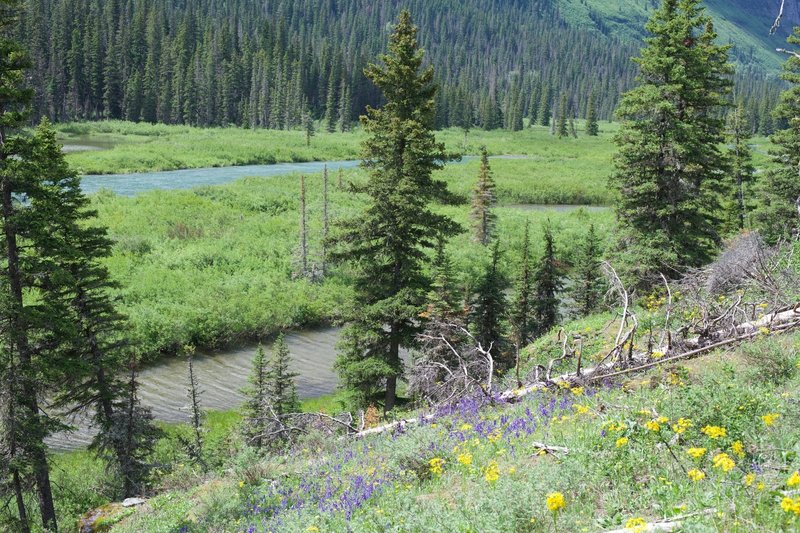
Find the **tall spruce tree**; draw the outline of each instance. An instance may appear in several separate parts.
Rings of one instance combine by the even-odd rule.
[[[274,414],[280,416],[298,411],[300,406],[296,390],[295,378],[300,374],[290,371],[291,355],[283,333],[280,333],[273,346],[273,352],[266,375],[267,379],[266,385],[267,401]]]
[[[433,212],[428,204],[447,195],[446,183],[432,178],[432,171],[442,168],[446,158],[444,146],[436,141],[433,132],[435,86],[432,67],[422,68],[423,52],[417,44],[417,29],[406,9],[400,15],[389,43],[389,53],[381,57],[383,65],[372,64],[364,71],[383,94],[386,104],[380,109],[369,108],[361,123],[368,136],[363,145],[363,166],[370,176],[365,185],[353,189],[368,196],[368,205],[360,216],[341,225],[336,257],[356,265],[355,296],[343,334],[336,366],[343,386],[351,392],[356,403],[367,406],[382,389],[384,394],[384,410],[389,411],[395,407],[397,383],[403,372],[400,348],[414,346],[420,326],[419,318],[430,283],[422,268],[424,250],[434,248],[439,236],[456,234],[458,227],[448,217]]]
[[[42,524],[45,529],[58,530],[44,438],[59,426],[40,409],[43,392],[52,392],[51,387],[65,376],[65,366],[59,360],[71,340],[68,307],[66,302],[63,270],[60,264],[64,254],[57,241],[51,239],[51,219],[75,215],[59,205],[59,177],[39,172],[51,170],[52,163],[45,126],[31,138],[19,133],[28,115],[32,93],[25,85],[26,71],[30,66],[27,54],[9,37],[20,8],[18,2],[5,1],[0,12],[0,197],[1,207],[0,216],[3,232],[0,254],[0,377],[5,394],[1,427],[19,518],[19,529],[26,532],[30,529],[23,491],[25,477],[29,472],[36,489]]]
[[[780,104],[776,111],[776,117],[787,121],[787,128],[777,132],[772,138],[772,142],[775,147],[770,154],[775,166],[768,171],[762,187],[761,204],[758,215],[759,225],[767,241],[773,243],[782,238],[786,238],[800,233],[800,51],[786,51],[790,56],[784,66],[782,78],[792,85],[782,94]],[[800,45],[800,27],[796,27],[788,40],[790,44]]]
[[[243,431],[247,444],[259,450],[263,448],[266,442],[265,437],[267,429],[268,387],[268,361],[263,346],[259,345],[256,351],[249,380],[249,386],[243,391],[246,397],[243,407]]]
[[[557,126],[556,126],[558,138],[564,138],[569,135],[567,111],[567,98],[566,94],[562,94],[562,95],[558,111],[557,122]]]
[[[483,348],[489,350],[495,361],[497,370],[506,370],[512,366],[514,362],[508,349],[506,321],[507,307],[506,291],[510,285],[507,278],[500,268],[500,262],[502,258],[499,241],[495,241],[491,253],[491,258],[475,289],[472,305],[470,321],[477,341],[481,343]]]
[[[530,222],[526,221],[521,253],[521,263],[515,289],[516,294],[511,319],[514,335],[514,339],[517,349],[524,347],[533,339],[534,327],[535,325],[532,314],[534,294],[533,288],[533,272],[531,263],[530,242]]]
[[[563,287],[563,269],[556,255],[554,237],[549,219],[543,227],[544,251],[534,275],[534,298],[533,302],[534,334],[539,337],[558,324],[560,303],[558,295]]]
[[[602,255],[602,243],[596,232],[594,224],[590,224],[588,231],[579,247],[572,277],[572,297],[574,304],[574,312],[581,317],[585,317],[596,311],[602,299],[603,285],[603,280],[600,270]]]
[[[592,93],[589,98],[586,119],[587,122],[586,127],[586,132],[588,136],[597,136],[599,133],[599,129],[597,113],[596,106],[596,99],[594,93]]]
[[[473,192],[471,216],[474,226],[474,237],[475,241],[485,246],[489,244],[495,231],[496,223],[496,216],[493,211],[496,202],[495,189],[495,185],[488,159],[488,154],[485,147],[481,151],[481,163],[477,182]]]
[[[729,113],[726,134],[731,163],[730,179],[728,190],[728,195],[724,204],[727,214],[726,226],[729,231],[740,231],[745,229],[747,217],[752,209],[752,190],[755,180],[755,169],[752,159],[752,153],[748,143],[751,137],[744,106],[741,104]]]
[[[726,157],[720,148],[723,140],[724,122],[719,113],[726,105],[732,69],[728,62],[728,46],[717,45],[713,24],[700,5],[700,0],[664,0],[646,26],[650,36],[636,61],[640,68],[637,87],[625,94],[617,112],[624,125],[616,138],[618,151],[611,183],[618,193],[617,214],[620,229],[618,247],[620,261],[629,280],[639,286],[648,286],[658,280],[658,271],[674,276],[688,267],[695,267],[708,261],[716,251],[719,243],[720,196],[728,167]]]

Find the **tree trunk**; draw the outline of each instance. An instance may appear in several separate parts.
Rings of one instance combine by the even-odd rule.
[[[25,416],[33,432],[26,435],[26,440],[21,444],[32,465],[36,483],[43,526],[52,531],[58,530],[49,476],[49,471],[39,416],[39,410],[35,385],[27,374],[31,366],[31,356],[25,327],[21,314],[23,303],[23,295],[16,230],[13,223],[14,210],[12,192],[7,181],[3,181],[2,193],[4,228],[7,259],[7,275],[9,282],[10,301],[11,309],[9,315],[9,329],[12,333],[11,346],[16,349],[22,371],[20,376],[21,386],[21,398],[10,398],[11,403],[15,401],[26,411]]]
[[[388,356],[388,363],[394,367],[398,365],[400,361],[399,352],[398,324],[394,321],[391,326],[390,339],[390,347]],[[397,375],[387,377],[385,397],[385,404],[384,409],[386,414],[394,408],[396,401]]]

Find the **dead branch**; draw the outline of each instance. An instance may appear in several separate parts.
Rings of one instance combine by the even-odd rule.
[[[785,6],[785,0],[781,0],[780,9],[779,7],[779,12],[773,24],[770,29],[770,35],[773,35],[780,28],[784,14]]]

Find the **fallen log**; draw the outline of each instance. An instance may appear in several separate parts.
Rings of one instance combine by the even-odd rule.
[[[716,509],[705,510],[679,516],[666,520],[653,522],[639,525],[634,528],[630,527],[606,531],[605,533],[631,533],[631,531],[635,531],[643,533],[648,532],[672,532],[682,527],[685,520],[693,517],[707,515],[715,513]]]
[[[699,337],[682,342],[682,347],[695,346],[697,347],[656,360],[652,360],[651,354],[643,352],[635,353],[630,361],[622,364],[632,363],[626,368],[620,368],[620,361],[611,361],[574,373],[565,374],[551,381],[540,381],[521,388],[508,390],[500,394],[500,400],[512,402],[560,382],[575,384],[590,383],[632,373],[643,371],[676,361],[692,358],[725,347],[745,342],[763,334],[762,328],[767,328],[770,333],[783,333],[800,328],[800,301],[796,305],[766,315],[758,320],[737,325],[733,328],[719,330],[706,337],[706,339],[717,337],[721,340],[709,342],[704,341]],[[424,421],[432,420],[435,416],[429,415],[397,421],[358,432],[353,436],[360,437],[380,434]]]

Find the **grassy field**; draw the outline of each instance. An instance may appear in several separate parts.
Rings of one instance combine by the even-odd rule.
[[[347,133],[317,132],[308,148],[304,131],[251,130],[238,128],[197,128],[186,126],[153,125],[116,121],[58,124],[59,141],[67,145],[81,145],[98,149],[72,152],[67,155],[68,162],[82,174],[109,174],[271,163],[359,159],[363,135],[360,129]],[[470,132],[465,143],[463,131],[458,129],[445,130],[436,134],[450,152],[476,155],[484,145],[492,155],[530,156],[550,165],[561,156],[570,160],[579,157],[595,162],[601,157],[605,168],[610,163],[611,145],[611,132],[617,129],[617,124],[602,124],[603,134],[598,138],[557,139],[549,135],[546,128],[536,127],[513,133],[500,130],[486,132],[477,130]]]
[[[187,343],[212,347],[271,334],[280,329],[314,325],[337,319],[340,303],[347,300],[346,272],[335,272],[320,284],[293,278],[295,251],[298,244],[298,176],[277,178],[249,178],[228,186],[203,188],[192,191],[152,192],[129,199],[101,193],[93,201],[116,244],[108,264],[114,277],[122,282],[122,305],[144,350],[151,358],[160,353],[168,353]],[[568,259],[578,238],[592,222],[606,235],[613,222],[611,211],[529,211],[512,207],[500,207],[498,231],[506,253],[505,268],[511,273],[517,260],[523,226],[530,220],[537,255],[542,223],[551,218],[563,257]],[[486,250],[472,242],[467,230],[449,245],[465,284],[480,269]],[[315,175],[307,180],[312,254],[319,254],[321,231],[321,177]],[[345,217],[359,207],[359,200],[333,186],[331,197],[333,217]],[[468,229],[468,205],[439,207]],[[448,180],[471,180],[478,163],[461,166],[463,177]],[[362,179],[361,171],[350,171],[343,179]],[[504,183],[503,173],[497,172],[498,183]],[[501,197],[501,201],[518,200]]]

